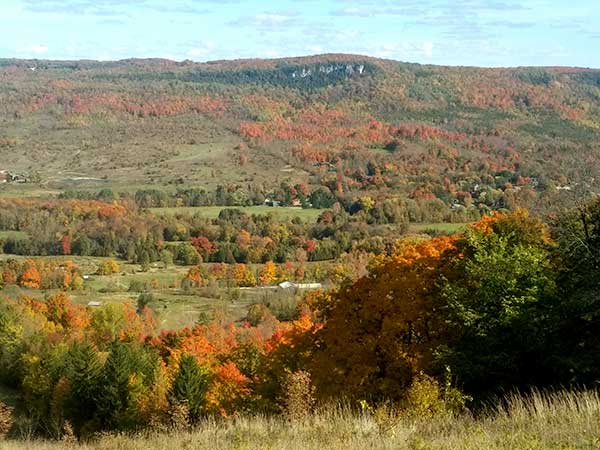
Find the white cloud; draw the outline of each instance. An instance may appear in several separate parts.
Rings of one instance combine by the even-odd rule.
[[[310,45],[306,48],[309,54],[320,54],[325,52],[324,48],[320,45]]]
[[[204,42],[206,43],[201,43],[191,48],[186,52],[186,56],[187,56],[193,59],[204,59],[208,57],[214,53],[215,47],[214,43],[210,42]]]
[[[373,15],[375,11],[364,8],[352,7],[347,7],[334,11],[332,14],[335,16],[352,16],[367,17]]]
[[[424,42],[422,48],[424,53],[426,57],[431,57],[433,53],[434,45],[432,42]]]
[[[19,49],[19,53],[26,56],[29,55],[42,55],[48,52],[49,49],[47,45],[41,44],[35,44],[33,45],[29,45]]]
[[[260,13],[254,16],[253,21],[256,25],[260,26],[269,27],[276,27],[284,25],[290,22],[294,18],[289,15],[266,13]]]
[[[282,54],[276,49],[264,49],[260,51],[259,50],[258,56],[264,58],[278,58],[282,56]]]
[[[295,12],[291,11],[289,12],[264,12],[252,15],[253,16],[243,16],[235,20],[228,23],[229,26],[242,27],[249,27],[256,30],[267,31],[282,31],[291,26],[299,24],[299,14]]]
[[[404,61],[420,61],[426,58],[428,59],[432,57],[434,53],[435,44],[429,40],[422,43],[411,42],[389,43],[378,46],[374,46],[371,50],[366,52],[378,57],[393,59]]]

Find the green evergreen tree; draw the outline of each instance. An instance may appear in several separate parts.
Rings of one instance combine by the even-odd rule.
[[[172,385],[171,390],[171,399],[172,403],[186,403],[192,420],[197,420],[200,416],[205,399],[205,395],[210,381],[210,374],[207,368],[200,365],[192,355],[182,355],[179,368]]]
[[[79,435],[98,430],[97,415],[97,409],[101,384],[103,367],[97,351],[91,344],[75,342],[67,354],[67,378],[71,387],[69,395],[65,403],[66,418],[71,422]]]
[[[110,352],[104,367],[101,386],[99,390],[98,415],[103,426],[109,429],[123,429],[135,427],[138,423],[139,417],[135,414],[132,389],[140,386],[132,386],[130,382],[132,375],[144,389],[149,388],[153,382],[158,364],[158,356],[148,349],[136,344],[117,342],[112,342]]]

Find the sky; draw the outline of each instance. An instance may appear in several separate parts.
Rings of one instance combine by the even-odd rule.
[[[600,68],[600,0],[279,0],[263,1],[217,0],[0,0],[0,58],[79,59],[115,60],[133,57],[152,57],[199,61],[246,58],[272,58],[329,53],[352,53],[425,64],[485,66],[575,66]]]

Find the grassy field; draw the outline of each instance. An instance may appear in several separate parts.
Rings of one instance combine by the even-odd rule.
[[[5,239],[24,239],[28,238],[28,234],[24,232],[16,231],[0,231],[0,240]]]
[[[205,207],[180,207],[152,208],[151,211],[158,215],[168,215],[181,214],[198,215],[202,217],[212,219],[217,218],[220,212],[225,209],[239,209],[248,214],[259,214],[264,215],[271,214],[282,220],[290,220],[298,216],[305,221],[315,222],[319,216],[324,210],[320,209],[305,209],[298,207],[279,207],[259,206],[237,207],[209,206]]]
[[[469,223],[442,223],[411,223],[409,227],[409,231],[415,233],[423,233],[429,230],[436,231],[434,232],[449,234],[461,232]]]
[[[165,269],[160,262],[152,264],[149,271],[141,272],[140,265],[120,262],[121,271],[115,275],[101,276],[95,274],[101,263],[112,258],[69,256],[43,257],[27,257],[12,255],[0,255],[0,260],[14,259],[52,259],[60,261],[70,260],[74,262],[86,277],[83,290],[67,292],[73,303],[85,306],[91,301],[98,301],[104,304],[127,303],[134,307],[141,292],[152,293],[152,300],[149,305],[154,311],[159,329],[177,329],[195,324],[200,317],[210,317],[217,312],[222,317],[238,322],[245,318],[250,305],[257,303],[271,304],[275,313],[290,314],[294,311],[301,294],[286,291],[256,288],[247,288],[243,289],[215,284],[187,291],[181,288],[181,282],[190,267],[172,265]],[[9,285],[0,291],[0,296],[15,298],[23,294],[37,298],[43,298],[54,291],[35,290]]]
[[[446,416],[431,418],[404,419],[382,414],[358,414],[341,407],[324,409],[302,420],[289,421],[279,417],[245,417],[229,420],[206,420],[191,431],[165,432],[152,432],[135,436],[119,435],[102,437],[97,440],[78,445],[59,442],[28,440],[7,441],[0,444],[2,450],[56,450],[66,448],[78,448],[82,450],[165,450],[169,449],[220,450],[232,449],[309,450],[376,450],[555,450],[600,449],[600,396],[595,392],[561,393],[548,396],[538,394],[528,399],[516,397],[509,399],[504,407],[476,419],[467,414],[457,417]]]

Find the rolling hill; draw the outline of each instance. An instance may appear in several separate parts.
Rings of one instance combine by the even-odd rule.
[[[474,203],[496,208],[554,202],[557,196],[576,189],[595,190],[600,159],[600,70],[573,68],[482,68],[425,66],[353,55],[323,55],[275,60],[243,60],[202,63],[135,59],[112,62],[76,61],[0,60],[0,170],[31,175],[45,189],[98,189],[105,186],[129,191],[149,185],[171,191],[177,186],[261,186],[268,190],[285,182],[325,187],[339,196],[406,197],[470,206]]]

